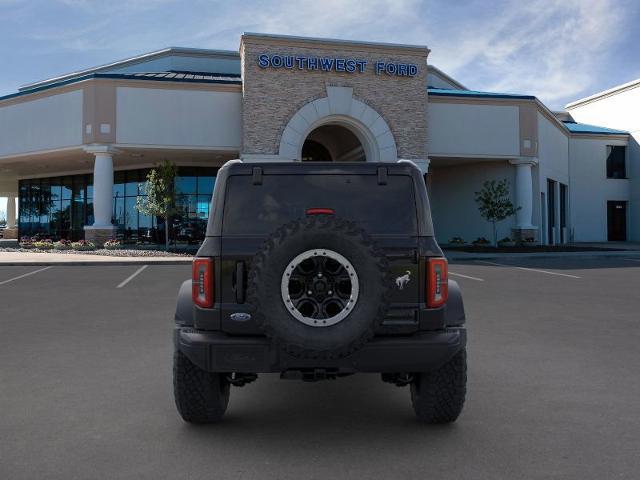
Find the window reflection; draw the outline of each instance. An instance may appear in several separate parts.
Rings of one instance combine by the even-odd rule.
[[[19,184],[19,227],[21,236],[38,236],[43,238],[76,240],[84,238],[84,225],[93,225],[93,174],[21,180]],[[176,193],[176,213],[170,223],[170,242],[177,245],[196,245],[204,238],[212,193],[215,182],[216,168],[180,167],[175,181]],[[116,171],[114,177],[112,215],[116,238],[127,244],[164,244],[164,219],[143,215],[135,207],[138,197],[143,197],[148,169]]]

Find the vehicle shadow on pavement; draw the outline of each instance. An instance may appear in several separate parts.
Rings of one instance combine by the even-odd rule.
[[[335,380],[312,383],[279,380],[277,375],[261,375],[257,383],[238,389],[232,389],[229,410],[221,423],[207,426],[185,426],[180,433],[203,441],[220,437],[249,445],[260,438],[261,448],[276,449],[295,443],[299,449],[325,443],[342,448],[352,448],[359,444],[394,438],[394,444],[399,448],[403,443],[403,437],[409,445],[412,438],[397,434],[418,433],[423,441],[428,437],[437,438],[448,435],[457,429],[456,424],[445,426],[431,426],[423,424],[414,416],[408,387],[402,388],[383,383],[377,374],[362,374]]]

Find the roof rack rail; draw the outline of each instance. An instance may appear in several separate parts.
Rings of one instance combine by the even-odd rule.
[[[411,160],[407,159],[399,159],[398,158],[397,163],[408,163],[412,165],[417,168],[419,168],[417,164]]]

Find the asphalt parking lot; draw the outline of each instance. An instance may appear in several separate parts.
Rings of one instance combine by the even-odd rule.
[[[281,381],[274,375],[262,375],[256,383],[232,391],[227,417],[221,425],[195,427],[184,424],[174,409],[171,382],[171,333],[173,309],[178,286],[189,274],[189,265],[104,266],[0,267],[0,479],[230,478],[234,479],[445,478],[460,479],[639,478],[640,462],[640,260],[615,258],[575,258],[456,263],[449,268],[463,289],[469,329],[469,381],[466,408],[455,425],[435,428],[419,424],[413,417],[408,390],[382,383],[377,375],[360,375],[319,383]]]

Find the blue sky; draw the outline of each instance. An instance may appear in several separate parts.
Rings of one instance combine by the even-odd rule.
[[[620,0],[435,1],[403,0],[221,1],[204,0],[184,1],[158,0],[48,0],[44,1],[0,0],[0,95],[13,92],[19,85],[169,46],[237,49],[241,32],[249,31],[421,44],[431,47],[430,62],[447,72],[472,89],[534,94],[552,109],[559,109],[567,102],[609,87],[640,77],[640,2]]]

